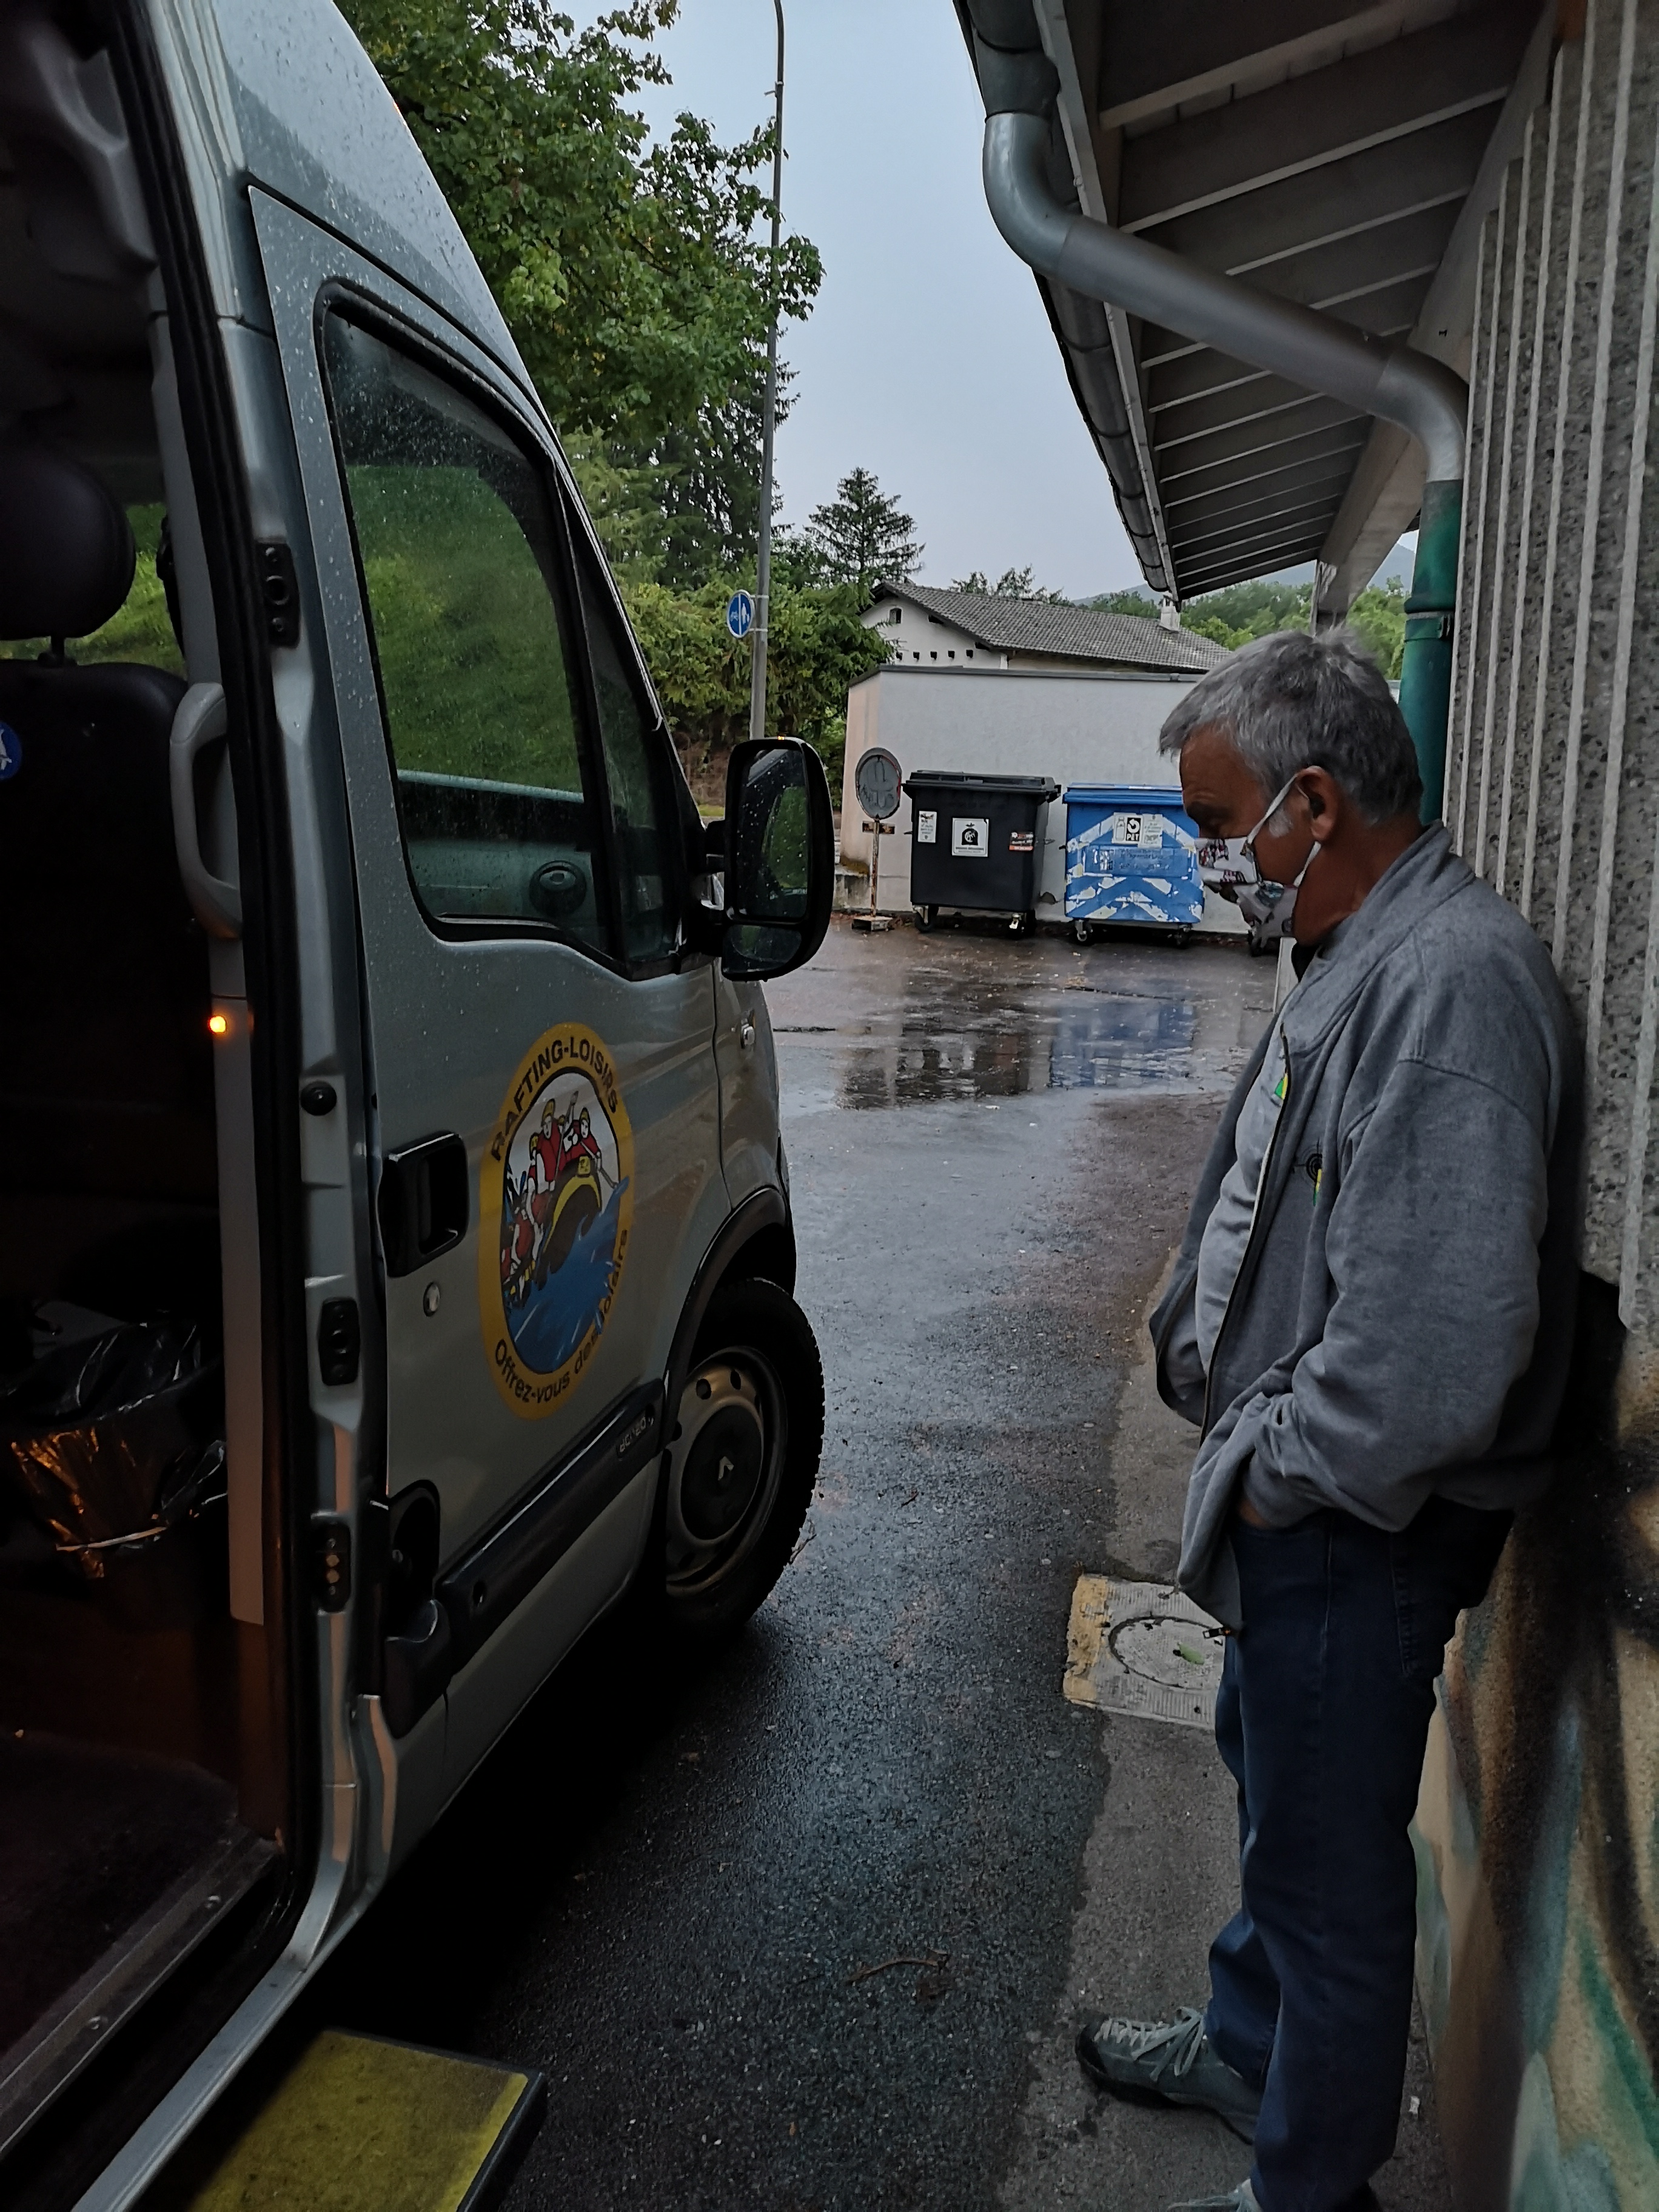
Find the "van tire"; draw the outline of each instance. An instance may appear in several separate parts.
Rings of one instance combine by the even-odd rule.
[[[775,1283],[757,1278],[727,1282],[715,1292],[701,1327],[677,1413],[671,1419],[653,1579],[659,1591],[669,1638],[682,1648],[716,1649],[730,1638],[766,1599],[794,1551],[816,1483],[822,1450],[824,1404],[822,1364],[811,1326],[792,1297]]]

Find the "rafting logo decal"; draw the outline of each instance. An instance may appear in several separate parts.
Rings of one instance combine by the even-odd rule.
[[[532,1419],[553,1411],[580,1378],[597,1347],[619,1288],[626,1262],[631,1218],[632,1139],[611,1057],[595,1033],[573,1023],[547,1031],[525,1057],[485,1148],[480,1189],[480,1308],[485,1351],[497,1386],[515,1413]]]

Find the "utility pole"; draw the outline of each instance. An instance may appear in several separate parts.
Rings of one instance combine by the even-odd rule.
[[[768,343],[768,368],[763,404],[756,617],[753,629],[750,738],[763,738],[767,732],[767,672],[778,347],[779,295],[778,262],[781,242],[781,205],[783,165],[783,119],[785,62],[785,27],[782,0],[774,0],[777,33],[776,77],[775,87],[775,123],[770,244],[771,313]]]

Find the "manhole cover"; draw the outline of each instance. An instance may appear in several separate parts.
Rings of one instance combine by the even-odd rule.
[[[1184,1594],[1168,1585],[1116,1582],[1105,1577],[1083,1576],[1073,1591],[1064,1693],[1070,1702],[1200,1728],[1212,1728],[1225,1646],[1222,1630]]]
[[[1188,1618],[1161,1613],[1152,1616],[1131,1620],[1110,1634],[1111,1649],[1128,1672],[1153,1682],[1190,1690],[1201,1680],[1212,1654],[1205,1648],[1209,1637],[1219,1643],[1219,1633],[1213,1627],[1200,1632]]]

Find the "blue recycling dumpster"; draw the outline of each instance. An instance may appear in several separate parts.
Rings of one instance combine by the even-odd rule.
[[[1085,941],[1096,925],[1127,924],[1186,931],[1201,921],[1205,900],[1198,866],[1196,826],[1183,811],[1179,788],[1079,784],[1066,789],[1066,823],[1065,914],[1079,941]]]

